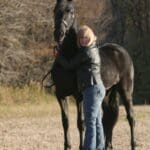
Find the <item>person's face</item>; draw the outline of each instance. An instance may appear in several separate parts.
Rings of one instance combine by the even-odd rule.
[[[87,46],[90,41],[90,39],[89,38],[85,36],[82,36],[79,38],[80,46]]]

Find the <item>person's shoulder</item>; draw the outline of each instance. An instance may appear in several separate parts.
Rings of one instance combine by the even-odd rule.
[[[99,49],[96,43],[95,43],[89,47],[90,51],[98,51]]]
[[[92,49],[93,48],[98,48],[98,46],[96,42],[94,42],[88,47]]]

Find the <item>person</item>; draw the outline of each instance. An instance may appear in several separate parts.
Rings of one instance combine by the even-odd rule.
[[[68,61],[60,54],[56,59],[57,64],[58,63],[66,69],[70,70],[72,69],[76,69],[77,75],[77,83],[79,91],[81,91],[83,96],[83,103],[85,122],[86,131],[85,132],[84,146],[84,150],[103,150],[105,145],[104,144],[104,136],[102,122],[102,116],[101,105],[105,95],[105,88],[102,81],[100,72],[101,64],[99,52],[98,46],[97,48],[96,43],[96,37],[93,31],[90,27],[84,25],[80,27],[80,28],[77,35],[77,43],[79,48],[79,52],[78,53],[72,60]]]

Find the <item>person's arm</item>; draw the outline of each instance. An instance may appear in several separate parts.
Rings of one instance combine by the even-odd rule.
[[[56,62],[60,64],[60,65],[66,69],[71,70],[71,69],[75,69],[77,67],[82,63],[88,60],[88,58],[84,52],[80,52],[82,53],[78,53],[74,58],[69,61],[68,61],[61,55],[60,55],[56,58]]]

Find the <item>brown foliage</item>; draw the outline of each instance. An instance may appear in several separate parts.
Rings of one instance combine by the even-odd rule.
[[[52,1],[42,0],[31,1],[29,0],[24,0],[20,1],[16,0],[2,0],[0,4],[0,35],[1,33],[0,40],[0,83],[10,85],[21,85],[29,82],[32,80],[40,80],[44,67],[43,64],[45,61],[47,65],[51,58],[50,51],[49,47],[52,46],[53,36],[53,21],[52,12],[54,4]],[[41,56],[37,54],[40,48]],[[45,48],[49,51],[44,54]]]
[[[0,2],[0,83],[11,85],[20,85],[31,82],[31,80],[40,81],[43,75],[50,67],[51,61],[53,60],[52,53],[52,49],[54,41],[53,38],[53,10],[56,0],[2,0]],[[141,91],[149,91],[150,80],[149,79],[150,71],[149,67],[150,63],[149,40],[149,27],[150,23],[149,16],[149,1],[147,0],[100,0],[74,0],[76,8],[77,19],[79,24],[86,24],[92,27],[98,37],[99,43],[110,42],[115,42],[120,44],[126,47],[131,55],[134,61],[136,73],[136,78],[135,82],[136,86],[136,90]],[[149,92],[145,93],[142,96],[150,98]]]

